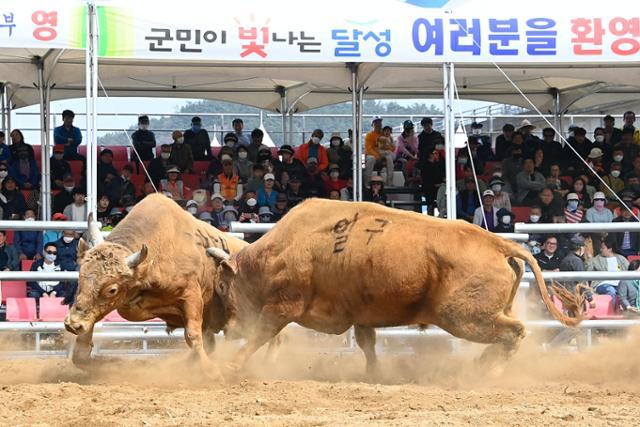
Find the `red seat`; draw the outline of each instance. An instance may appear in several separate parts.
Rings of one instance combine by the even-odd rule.
[[[32,146],[34,153],[34,158],[39,167],[40,167],[41,161],[41,145],[39,144],[37,145],[32,145]]]
[[[21,271],[30,271],[31,268],[34,262],[34,260],[30,260],[26,259],[21,261]]]
[[[25,281],[2,281],[0,284],[2,304],[6,302],[8,298],[25,298],[27,295],[27,286]]]
[[[219,157],[219,153],[220,153],[222,147],[212,147],[212,155],[215,157]]]
[[[21,192],[26,202],[27,201],[30,199],[31,195],[31,190],[21,190]]]
[[[563,182],[567,184],[567,186],[571,187],[573,183],[573,178],[570,176],[560,176],[560,178]]]
[[[193,190],[201,188],[200,187],[200,176],[196,174],[182,174],[182,180],[185,186]]]
[[[113,161],[128,161],[129,159],[128,148],[127,146],[104,146],[106,147],[102,147],[102,149],[110,149],[113,153]]]
[[[278,147],[271,147],[270,149],[272,158],[278,158]]]
[[[68,162],[70,166],[71,172],[71,173],[76,180],[76,184],[79,184],[78,179],[82,176],[83,168],[83,162],[79,160],[73,160]]]
[[[83,156],[86,157],[87,147],[87,145],[83,144],[78,146],[78,153]]]
[[[13,244],[14,236],[14,230],[7,230],[5,231],[6,235],[6,243],[9,244]]]
[[[142,174],[144,175],[132,175],[130,179],[136,190],[136,194],[139,194],[143,186],[146,179],[146,175]]]
[[[199,175],[205,173],[208,169],[210,162],[208,161],[195,161],[193,171],[194,169],[194,174],[198,174]]]
[[[526,222],[529,218],[530,212],[530,208],[528,207],[524,207],[512,206],[512,211],[515,215],[515,222]]]
[[[631,262],[635,260],[640,260],[640,255],[631,255],[627,257],[628,261]]]
[[[135,174],[135,165],[130,162],[126,160],[122,160],[116,161],[115,159],[112,163],[114,168],[117,170],[115,171],[121,172],[123,167],[126,165],[131,165],[132,168]]]
[[[596,305],[594,309],[588,308],[584,314],[585,319],[598,319],[602,320],[613,319],[621,319],[625,316],[616,313],[616,310],[614,306],[613,301],[610,295],[600,295],[594,294],[593,299]]]
[[[8,298],[6,304],[6,319],[9,321],[24,321],[29,322],[37,320],[35,298]]]
[[[40,298],[39,303],[40,306],[39,311],[39,319],[43,321],[54,321],[58,322],[64,320],[69,311],[68,305],[62,305],[63,298],[52,298],[46,297],[44,298]]]

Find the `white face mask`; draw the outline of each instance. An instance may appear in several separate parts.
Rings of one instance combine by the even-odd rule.
[[[494,184],[496,185],[492,185],[491,188],[494,192],[495,193],[499,193],[501,190],[502,186],[499,184]]]
[[[187,208],[187,211],[192,214],[196,214],[197,212],[197,207],[192,207],[194,206]]]
[[[530,215],[530,221],[533,223],[537,223],[539,221],[540,217],[539,215]]]
[[[340,173],[335,171],[330,173],[330,177],[333,179],[338,179],[339,175],[339,174]]]
[[[170,153],[166,152],[163,152],[160,154],[161,158],[166,160],[170,158]]]
[[[474,135],[480,135],[481,133],[481,129],[479,129],[475,128],[477,129],[472,129],[472,132],[470,132]]]
[[[238,157],[241,159],[246,159],[247,157],[247,152],[241,151],[242,152],[238,152]]]
[[[26,218],[23,220],[28,221],[35,221],[35,218],[31,217],[27,217],[29,218]]]
[[[185,143],[184,142],[184,137],[179,137],[176,141],[176,143],[181,144]]]
[[[65,190],[69,192],[70,192],[76,187],[72,186],[64,186]]]
[[[0,172],[0,178],[6,178],[8,175],[8,171],[3,171],[5,170],[1,171]]]
[[[511,216],[507,215],[506,215],[502,217],[502,221],[505,225],[509,225],[511,222]]]
[[[45,254],[44,257],[47,261],[52,262],[54,262],[56,259],[57,255],[55,254]]]
[[[603,135],[598,135],[595,137],[595,141],[600,143],[604,142],[605,138],[605,136]]]
[[[612,170],[611,173],[612,176],[616,178],[618,178],[620,175],[620,171],[618,170]]]
[[[502,173],[501,171],[497,171],[493,173],[493,175],[498,177],[502,177]]]
[[[250,207],[254,207],[257,203],[256,199],[254,198],[249,198],[246,202],[246,204]]]
[[[140,124],[139,127],[140,130],[144,130],[145,131],[149,129],[149,125],[147,124]]]
[[[569,137],[574,137],[575,135],[573,131],[570,131],[569,133]]]
[[[66,244],[71,243],[74,239],[73,237],[65,236],[64,235],[63,240]]]
[[[319,144],[320,142],[320,138],[315,136],[314,135],[311,139],[311,142],[315,144]]]
[[[617,156],[613,156],[613,160],[617,162],[621,162],[623,159],[623,155],[615,155]]]

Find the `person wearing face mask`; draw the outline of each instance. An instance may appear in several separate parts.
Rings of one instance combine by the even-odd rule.
[[[228,148],[232,149],[235,153],[239,147],[247,147],[246,145],[238,144],[238,139],[236,134],[232,132],[229,132],[224,135],[223,142],[225,147],[230,147]]]
[[[471,130],[469,137],[469,143],[477,144],[476,153],[478,161],[483,165],[487,162],[495,159],[493,152],[491,148],[491,140],[488,135],[484,135],[482,131],[484,124],[473,121],[470,126]]]
[[[612,145],[606,143],[606,133],[603,127],[596,127],[593,133],[593,142],[592,146],[601,149],[606,159],[610,159],[611,157]]]
[[[58,251],[57,258],[60,264],[65,267],[65,270],[70,271],[75,271],[77,267],[77,251],[78,241],[76,237],[76,232],[73,230],[64,230],[60,239],[55,242]]]
[[[45,245],[40,258],[32,264],[30,271],[39,272],[47,272],[47,273],[64,271],[57,256],[58,249],[55,243],[51,242]],[[63,297],[65,293],[65,284],[55,280],[49,281],[27,282],[28,290],[28,296],[32,298],[53,297]]]
[[[60,190],[64,190],[63,180],[65,175],[71,174],[71,169],[70,165],[67,161],[63,159],[64,153],[64,146],[60,145],[56,145],[53,149],[53,154],[50,160],[50,164],[51,186],[52,189]]]
[[[68,204],[73,203],[73,198],[71,195],[71,193],[75,187],[75,180],[73,176],[69,173],[63,177],[62,187],[62,191],[53,196],[53,200],[52,213],[62,213]]]
[[[584,210],[580,206],[580,201],[578,195],[575,193],[570,193],[566,195],[566,200],[564,212],[565,222],[568,223],[578,223],[582,222],[584,214]]]
[[[270,208],[267,206],[263,206],[261,207],[260,207],[258,212],[259,222],[262,223],[272,223],[276,222],[273,219],[274,215]]]
[[[152,181],[157,188],[159,186],[162,179],[166,179],[166,172],[170,165],[171,167],[170,159],[171,155],[172,145],[168,144],[162,144],[160,147],[160,151],[159,155],[150,162],[147,168]]]
[[[514,233],[514,228],[513,221],[516,215],[509,210],[504,208],[500,208],[496,214],[498,222],[493,231],[493,232],[498,233]]]
[[[494,195],[494,199],[493,204],[496,208],[505,208],[510,211],[511,207],[510,195],[504,190],[505,182],[501,178],[497,176],[493,176],[488,184],[489,188],[493,191]]]
[[[339,166],[335,164],[331,164],[328,169],[329,173],[328,176],[323,177],[325,184],[325,193],[329,194],[328,193],[332,190],[337,190],[339,191],[346,186],[346,181],[341,179],[340,178],[340,171]]]
[[[33,231],[19,230],[14,233],[14,239],[13,244],[17,251],[20,261],[30,259],[38,259],[42,250],[43,244],[43,234],[39,231]],[[27,209],[24,214],[24,221],[35,221],[36,217],[35,211],[31,209]]]
[[[616,193],[617,194],[621,193],[624,189],[624,180],[620,177],[621,173],[622,167],[621,163],[615,162],[611,164],[609,173],[603,177],[603,180],[606,185],[602,184],[599,189],[604,193],[608,200],[613,202],[617,201]]]
[[[27,147],[20,147],[17,151],[17,159],[14,159],[9,168],[9,175],[15,178],[21,189],[29,190],[38,188],[40,181],[40,173],[34,159],[29,157],[29,153]]]
[[[6,143],[6,139],[4,131],[0,131],[0,162],[9,162],[11,159],[11,152],[10,148]]]
[[[14,178],[9,176],[2,181],[2,190],[0,194],[0,208],[2,208],[3,215],[3,219],[8,220],[17,220],[22,216],[27,208],[23,193],[18,189],[17,184]]]
[[[606,195],[602,192],[596,192],[594,196],[593,207],[588,209],[585,215],[586,221],[592,223],[607,223],[613,221],[613,213],[606,206]]]
[[[222,163],[223,171],[217,176],[213,186],[213,192],[221,194],[228,203],[233,203],[241,198],[243,190],[243,184],[241,181],[239,176],[234,172],[233,160],[229,157],[224,157]]]
[[[613,149],[622,151],[623,157],[622,161],[624,168],[631,169],[633,160],[637,157],[640,152],[640,147],[634,143],[634,130],[630,128],[624,127],[621,132],[621,142],[617,144]]]
[[[253,167],[253,163],[249,160],[247,147],[241,145],[237,147],[236,156],[237,157],[234,162],[234,168],[235,172],[240,178],[241,182],[247,182],[252,174]]]
[[[333,133],[330,138],[330,146],[327,150],[328,159],[330,164],[335,164],[339,166],[341,179],[351,175],[352,175],[352,152],[349,147],[345,146],[344,142],[339,133]],[[301,171],[295,173],[299,173],[304,171]]]
[[[193,216],[197,218],[198,216],[198,205],[196,201],[194,200],[190,200],[186,202],[185,210]]]
[[[122,200],[127,196],[131,197],[135,199],[136,191],[135,186],[131,180],[133,173],[133,169],[131,165],[125,164],[122,168],[119,176],[112,180],[111,190],[108,194],[111,200],[113,200],[122,205]]]
[[[274,189],[275,181],[275,177],[272,173],[268,173],[264,175],[264,186],[257,191],[257,200],[258,206],[262,207],[263,206],[274,207],[279,193]]]
[[[202,126],[202,121],[200,117],[194,116],[191,120],[191,128],[184,131],[183,136],[184,147],[189,147],[189,150],[192,154],[192,160],[199,161],[205,161],[211,159],[212,155],[211,146],[211,141],[207,131]]]
[[[243,120],[239,118],[235,118],[232,122],[232,126],[234,130],[234,134],[236,135],[238,144],[243,145],[248,147],[252,143],[253,135],[249,135],[243,131],[244,127]],[[259,145],[263,142],[260,140]]]
[[[156,146],[156,141],[154,133],[149,130],[149,116],[143,115],[138,118],[138,129],[131,136],[133,146],[142,161],[148,161],[154,159],[153,150]],[[138,157],[135,152],[131,152],[131,161],[138,163]]]
[[[320,143],[324,135],[323,131],[320,129],[315,129],[312,133],[310,140],[298,147],[294,156],[308,169],[308,165],[307,164],[310,158],[314,158],[316,160],[315,173],[325,171],[329,164],[327,151]]]
[[[182,132],[176,130],[171,134],[174,142],[171,146],[171,152],[169,160],[169,163],[178,167],[182,173],[191,173],[193,167],[194,157],[190,146],[185,144]]]

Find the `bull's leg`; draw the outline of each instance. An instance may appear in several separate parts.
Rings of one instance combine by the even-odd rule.
[[[378,365],[377,356],[375,351],[376,337],[376,333],[374,328],[357,325],[355,325],[354,328],[356,342],[363,351],[366,358],[366,372],[370,375],[378,375]]]
[[[205,374],[212,379],[216,379],[220,377],[220,373],[216,365],[211,362],[204,348],[204,342],[202,328],[202,323],[203,301],[199,294],[185,300],[183,307],[183,314],[185,321],[185,339],[188,345],[190,346],[194,356]]]
[[[204,347],[207,354],[210,354],[214,352],[216,347],[216,337],[215,339],[216,334],[214,331],[209,328],[204,327],[203,331]]]
[[[265,358],[268,363],[275,364],[279,353],[280,348],[284,341],[284,333],[282,332],[277,335],[269,341],[267,352]]]
[[[525,327],[521,322],[500,312],[496,317],[492,326],[490,326],[491,330],[487,330],[485,334],[490,334],[494,343],[485,349],[479,360],[480,365],[488,372],[493,375],[500,375],[504,369],[504,364],[517,350],[521,341],[525,335]]]
[[[90,363],[92,347],[93,347],[92,340],[94,326],[92,325],[87,331],[81,334],[76,337],[75,344],[73,348],[72,357],[72,362],[77,366],[86,366]]]

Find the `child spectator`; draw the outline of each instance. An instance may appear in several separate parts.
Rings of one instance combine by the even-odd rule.
[[[19,256],[20,261],[28,259],[30,260],[35,258],[39,258],[42,250],[43,244],[42,240],[44,235],[39,231],[29,231],[21,230],[14,233],[14,241],[13,243]],[[24,221],[35,221],[36,217],[35,212],[31,209],[27,209],[24,214]]]
[[[384,205],[386,205],[387,199],[384,189],[384,181],[382,177],[378,175],[373,175],[370,180],[370,186],[365,191],[364,195],[363,200]]]
[[[0,230],[0,271],[17,271],[19,266],[19,259],[18,254],[14,246],[7,243],[6,240],[6,233],[4,230]]]
[[[72,192],[73,202],[64,208],[63,214],[72,221],[86,221],[87,217],[86,192],[85,190],[77,186]]]
[[[104,223],[109,216],[112,208],[111,199],[106,195],[102,195],[98,200],[96,214],[96,218],[98,222]]]

